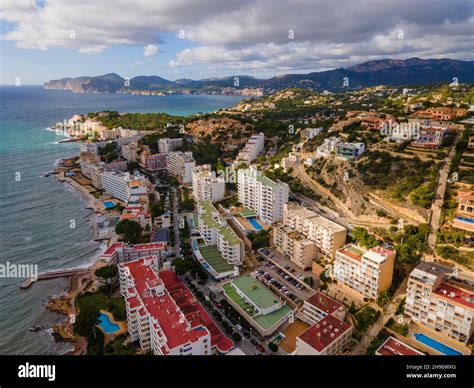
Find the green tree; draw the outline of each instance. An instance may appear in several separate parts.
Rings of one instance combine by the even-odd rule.
[[[118,267],[115,265],[106,265],[108,266],[101,267],[95,270],[95,274],[96,276],[105,280],[109,286],[109,294],[111,294],[112,290],[112,283],[113,279],[117,276],[118,271]]]
[[[116,233],[122,236],[126,242],[131,244],[135,244],[139,243],[142,233],[142,229],[139,223],[135,221],[131,220],[123,220],[118,222],[115,229]]]

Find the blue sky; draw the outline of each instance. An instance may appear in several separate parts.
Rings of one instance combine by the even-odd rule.
[[[40,84],[51,79],[87,75],[91,76],[114,72],[124,77],[139,75],[158,75],[168,79],[187,78],[197,79],[246,74],[264,78],[287,73],[302,73],[349,66],[369,60],[392,58],[404,59],[412,57],[474,60],[474,2],[470,0],[361,0],[357,2],[346,0],[251,0],[232,1],[220,0],[99,0],[3,0],[0,4],[0,45],[1,53],[0,84],[12,84],[16,77],[20,77],[23,84]],[[144,47],[153,48],[146,57]],[[180,31],[184,33],[184,39],[177,38]],[[75,33],[74,39],[70,39],[71,30]]]

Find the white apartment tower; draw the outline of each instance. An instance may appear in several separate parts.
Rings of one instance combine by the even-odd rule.
[[[207,165],[195,166],[192,171],[192,184],[194,200],[197,202],[202,201],[208,201],[215,202],[224,199],[225,189],[225,180],[221,177],[217,177],[215,171],[212,171],[210,165],[206,164]]]
[[[283,220],[284,204],[288,202],[289,192],[289,186],[283,182],[275,182],[265,176],[253,165],[248,168],[238,170],[238,199],[244,206],[255,211],[259,217],[267,223],[271,224]]]
[[[169,173],[175,176],[183,183],[192,183],[192,172],[195,165],[195,161],[193,157],[192,152],[172,152],[167,154],[166,159],[166,167]]]

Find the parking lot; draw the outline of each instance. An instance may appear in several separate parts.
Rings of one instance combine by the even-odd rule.
[[[318,276],[317,276],[309,270],[305,271],[300,268],[295,264],[285,257],[285,256],[274,249],[270,248],[258,249],[258,253],[261,257],[265,259],[264,262],[267,261],[272,263],[277,268],[283,271],[285,275],[290,277],[308,289],[308,291],[314,290],[315,291],[319,289],[320,284],[320,280]],[[309,286],[304,282],[304,278],[311,277],[313,278],[313,285]]]
[[[282,268],[269,260],[265,260],[262,265],[257,268],[254,272],[255,277],[272,290],[291,303],[297,305],[314,293],[315,291],[304,283],[304,275],[295,273],[293,274],[284,268]]]

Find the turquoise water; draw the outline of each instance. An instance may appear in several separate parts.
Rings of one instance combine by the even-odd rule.
[[[99,317],[99,326],[103,329],[106,334],[112,334],[116,332],[121,328],[118,324],[112,323],[108,315],[103,313],[101,313]]]
[[[44,173],[52,170],[57,160],[78,154],[79,143],[57,143],[65,138],[46,129],[53,124],[69,118],[74,114],[102,110],[117,110],[121,112],[161,112],[184,115],[200,112],[208,112],[233,105],[241,99],[234,96],[137,96],[113,94],[75,94],[65,91],[45,90],[40,86],[0,86],[0,263],[37,264],[40,272],[53,269],[86,265],[91,262],[100,250],[99,244],[93,241],[93,232],[89,222],[92,213],[84,208],[84,203],[79,195],[57,181],[54,176],[43,177]],[[37,282],[28,290],[18,289],[22,279],[0,279],[0,354],[63,354],[71,348],[71,344],[61,344],[53,341],[50,330],[33,333],[28,330],[33,325],[52,325],[64,318],[45,310],[49,296],[63,292],[68,282],[63,279]]]
[[[414,333],[415,338],[420,342],[446,355],[462,355],[462,353],[426,335],[421,333],[416,333],[415,335]]]
[[[258,231],[262,230],[263,228],[258,222],[255,218],[249,218],[247,219],[252,226]]]
[[[104,204],[102,205],[104,205],[106,209],[111,209],[115,207],[115,203],[110,201],[106,201],[102,203]]]

